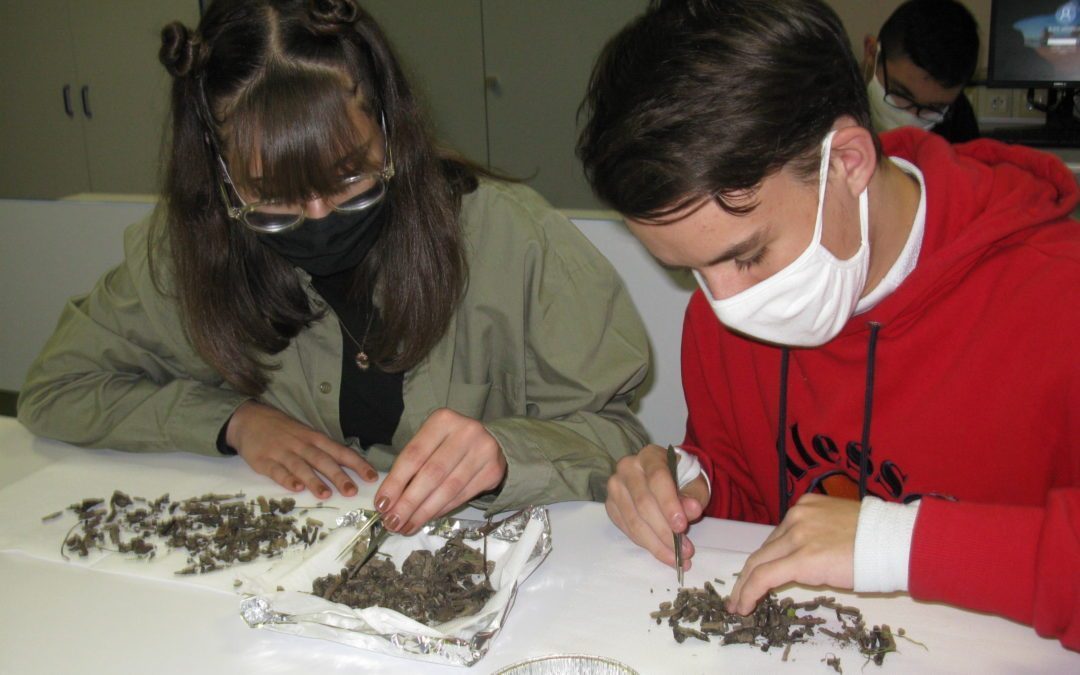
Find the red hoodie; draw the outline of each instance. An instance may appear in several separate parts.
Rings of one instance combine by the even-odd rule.
[[[896,502],[923,498],[912,541],[908,586],[912,596],[998,614],[1033,625],[1040,634],[1058,637],[1067,648],[1080,649],[1080,355],[1080,225],[1069,217],[1079,198],[1074,176],[1053,156],[985,140],[952,147],[936,135],[905,129],[882,136],[885,154],[911,160],[924,173],[927,205],[925,234],[917,266],[900,287],[870,311],[852,318],[839,335],[821,348],[787,350],[743,338],[720,325],[700,290],[690,300],[683,335],[683,380],[689,415],[685,449],[698,456],[714,488],[706,515],[775,524],[780,520],[782,480],[792,504],[806,492],[858,497],[861,477],[867,493]],[[781,363],[787,360],[786,397],[781,393]],[[787,457],[782,475],[778,455]]]

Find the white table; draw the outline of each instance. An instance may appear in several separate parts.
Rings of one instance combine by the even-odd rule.
[[[831,673],[820,660],[831,652],[841,657],[845,672],[866,674],[951,672],[1006,673],[1080,673],[1080,654],[1064,650],[1057,641],[1039,638],[1032,629],[1003,619],[910,600],[907,596],[859,596],[829,593],[861,608],[868,622],[903,627],[930,650],[900,641],[901,653],[888,655],[883,667],[865,666],[855,651],[839,648],[823,637],[793,649],[788,663],[781,663],[778,650],[766,653],[744,646],[721,647],[692,640],[677,645],[668,628],[649,621],[648,613],[675,594],[675,574],[629,543],[608,520],[601,504],[567,503],[550,507],[554,550],[523,585],[504,628],[472,672],[489,673],[519,660],[555,653],[588,653],[618,659],[643,674],[727,672]],[[170,582],[99,571],[29,555],[10,545],[0,555],[0,670],[1,674],[76,673],[234,674],[239,673],[459,673],[471,671],[373,654],[337,644],[248,628],[238,613],[239,597],[231,593]],[[189,494],[172,490],[173,499],[229,488],[272,497],[283,493],[236,458],[208,458],[184,454],[142,455],[80,449],[34,437],[11,418],[0,418],[0,502],[55,471],[78,477],[44,489],[23,501],[0,521],[0,539],[16,520],[26,523],[88,496],[102,496],[102,484],[154,498],[178,482],[201,486]],[[767,527],[711,519],[692,527],[698,554],[685,582],[692,587],[717,577],[727,578],[768,533]],[[369,507],[373,488],[352,500],[334,497],[344,505]],[[802,599],[821,594],[820,590],[791,587],[780,593]]]

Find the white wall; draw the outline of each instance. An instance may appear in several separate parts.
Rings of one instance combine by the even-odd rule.
[[[17,391],[22,385],[27,369],[54,328],[66,300],[73,295],[87,292],[101,274],[122,260],[122,231],[129,224],[138,220],[151,210],[153,204],[65,201],[0,200],[0,389]]]

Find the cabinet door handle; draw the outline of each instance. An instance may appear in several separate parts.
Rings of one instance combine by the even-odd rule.
[[[91,119],[93,115],[92,114],[89,103],[89,87],[85,85],[81,87],[81,100],[84,114],[87,119]]]
[[[71,87],[69,84],[65,84],[62,89],[64,108],[65,112],[69,118],[73,118],[75,113],[72,105],[71,96]]]

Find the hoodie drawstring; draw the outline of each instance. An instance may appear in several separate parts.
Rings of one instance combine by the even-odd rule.
[[[862,434],[861,438],[858,487],[860,500],[866,496],[869,473],[870,437],[874,384],[876,364],[876,347],[881,324],[869,321],[868,326],[870,330],[868,348]],[[789,508],[790,495],[787,489],[786,473],[787,463],[786,442],[787,430],[788,384],[790,349],[782,346],[781,353],[777,444],[779,491],[779,521],[783,521]]]
[[[869,322],[870,333],[868,347],[866,385],[864,399],[863,427],[861,440],[860,453],[859,494],[860,500],[866,497],[868,476],[869,456],[872,448],[869,443],[875,370],[877,337],[881,326],[878,322]]]
[[[786,484],[786,436],[787,394],[788,372],[790,349],[782,346],[781,351],[780,378],[780,394],[778,432],[777,442],[779,489],[779,521],[783,521],[788,508],[789,496]]]

